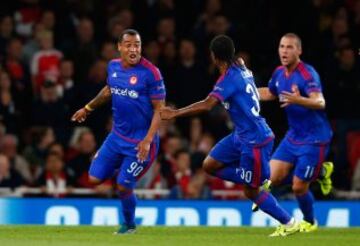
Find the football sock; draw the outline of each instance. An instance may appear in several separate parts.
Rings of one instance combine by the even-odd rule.
[[[313,206],[314,202],[314,198],[312,193],[313,192],[309,191],[308,192],[300,196],[296,196],[300,208],[304,216],[304,220],[312,224],[314,223],[314,210]]]
[[[288,212],[283,209],[278,203],[274,196],[270,193],[266,191],[261,191],[253,201],[253,202],[257,204],[261,210],[268,214],[277,220],[282,224],[287,224],[291,221],[291,217]]]
[[[119,193],[119,197],[121,200],[122,208],[122,212],[124,217],[124,221],[126,225],[135,225],[135,209],[137,201],[136,196],[133,192],[134,191],[131,191],[127,192],[121,192]]]

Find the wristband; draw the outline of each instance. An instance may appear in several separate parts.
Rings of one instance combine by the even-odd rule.
[[[91,108],[87,103],[84,108],[88,111],[90,112],[95,110],[92,108]]]

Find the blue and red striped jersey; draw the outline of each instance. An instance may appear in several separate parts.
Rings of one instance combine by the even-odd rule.
[[[291,142],[301,144],[328,143],[332,136],[332,132],[324,110],[317,110],[311,109],[298,105],[290,105],[285,108],[288,121],[289,129],[286,136]],[[309,97],[311,92],[322,92],[322,88],[319,75],[318,74],[313,67],[301,61],[291,74],[287,75],[286,70],[284,66],[280,66],[276,68],[269,82],[268,87],[272,94],[278,96],[280,101],[282,100],[281,95],[282,91],[292,92],[297,88],[302,96]]]
[[[158,68],[144,58],[141,58],[140,62],[135,66],[128,68],[123,68],[121,59],[115,59],[109,62],[107,69],[108,77],[107,82],[112,94],[113,127],[113,131],[127,141],[134,142],[141,140],[145,137],[151,124],[153,113],[153,109],[152,100],[165,100],[166,92],[162,76]]]
[[[252,73],[244,66],[240,66],[232,65],[218,80],[212,91],[209,95],[214,97],[221,101],[226,110],[228,111],[235,126],[235,133],[236,139],[249,144],[261,144],[273,138],[273,132],[267,124],[265,120],[260,114],[259,94],[255,85]]]

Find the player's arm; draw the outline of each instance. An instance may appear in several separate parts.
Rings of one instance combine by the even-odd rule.
[[[72,121],[76,121],[80,123],[85,121],[88,115],[97,108],[98,108],[108,102],[111,98],[111,93],[110,89],[107,84],[97,95],[95,98],[94,98],[87,104],[82,108],[77,111],[72,117],[71,119]]]
[[[281,99],[282,104],[281,107],[285,107],[291,104],[295,104],[300,105],[304,107],[317,110],[324,109],[325,107],[325,100],[322,93],[320,92],[313,92],[309,93],[309,97],[302,97],[298,91],[293,92],[293,93],[285,91],[281,92],[282,97],[282,101]]]
[[[263,101],[271,101],[276,99],[278,97],[273,94],[272,93],[268,87],[259,87],[261,88],[257,88],[258,92],[259,92],[260,100]]]
[[[166,120],[172,119],[172,118],[188,116],[195,115],[200,113],[209,111],[220,102],[219,101],[218,99],[212,96],[208,96],[207,98],[201,101],[192,104],[183,108],[177,109],[177,110],[169,108],[170,107],[163,108],[160,113],[161,119]]]
[[[150,146],[153,141],[154,137],[159,129],[161,120],[160,115],[160,109],[164,107],[165,105],[165,100],[152,100],[153,110],[154,111],[150,127],[144,139],[138,144],[136,148],[138,152],[137,153],[137,157],[140,162],[142,162],[146,160],[150,150]]]

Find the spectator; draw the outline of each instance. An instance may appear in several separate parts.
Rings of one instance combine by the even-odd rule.
[[[46,159],[45,164],[45,168],[43,172],[40,176],[37,181],[37,185],[41,188],[42,192],[52,197],[63,197],[72,192],[72,188],[75,184],[74,173],[70,170],[66,168],[64,163],[60,156],[54,153],[49,153]]]
[[[181,199],[186,199],[190,198],[188,191],[188,188],[191,178],[192,175],[190,167],[191,167],[191,162],[190,155],[188,151],[184,149],[180,149],[180,150],[176,152],[174,156],[175,162],[175,174],[176,184],[172,189],[171,193],[170,198]]]
[[[32,120],[31,118],[32,125],[43,126],[47,126],[52,127],[55,131],[55,133],[59,140],[67,140],[67,133],[66,131],[69,124],[68,117],[68,111],[63,101],[58,94],[56,82],[49,81],[45,81],[40,90],[40,98],[34,101],[32,108]]]
[[[31,139],[31,144],[25,147],[23,155],[30,164],[34,179],[38,179],[39,175],[43,170],[48,149],[51,144],[56,140],[53,129],[49,127],[34,127],[30,129]]]
[[[83,18],[79,20],[76,31],[76,38],[73,40],[70,39],[64,42],[63,46],[63,50],[66,57],[70,58],[74,63],[76,72],[75,77],[75,81],[78,81],[80,83],[84,83],[87,81],[87,77],[89,70],[91,66],[97,58],[97,49],[96,44],[94,40],[94,33],[93,22],[88,18]]]
[[[38,95],[41,87],[45,81],[51,81],[55,82],[58,80],[60,71],[59,72],[59,67],[63,54],[59,51],[54,48],[53,39],[53,33],[48,31],[44,31],[39,35],[40,41],[40,50],[34,54],[32,59],[31,70],[33,86],[34,95]]]
[[[187,105],[206,97],[206,96],[211,90],[212,86],[213,85],[209,83],[205,73],[203,72],[206,70],[204,66],[196,60],[196,53],[197,51],[195,45],[192,41],[187,39],[183,39],[180,43],[179,52],[179,62],[175,72],[174,79],[175,84],[173,92],[174,90],[176,93],[168,94],[169,100],[173,100],[177,102],[177,106],[181,107],[182,106]]]
[[[19,129],[18,128],[18,121],[19,119],[17,110],[13,96],[11,90],[11,81],[8,74],[5,72],[0,70],[0,118],[4,123],[8,131],[8,132],[17,133]]]
[[[2,60],[5,56],[6,48],[8,44],[8,43],[14,36],[14,30],[13,32],[14,26],[12,16],[6,15],[2,17],[0,21],[0,57]]]
[[[22,185],[23,185],[23,181],[20,176],[15,170],[11,169],[11,167],[8,159],[5,155],[1,154],[0,155],[0,187],[9,188],[14,189]]]
[[[5,155],[10,163],[10,167],[15,170],[17,171],[17,173],[21,175],[22,180],[23,180],[29,185],[33,184],[34,178],[33,179],[32,171],[29,164],[24,157],[19,154],[18,153],[18,140],[16,136],[11,134],[7,134],[2,137],[0,143],[0,152]]]
[[[83,187],[92,187],[88,181],[88,168],[95,153],[96,149],[96,143],[94,135],[90,130],[86,130],[81,132],[76,141],[75,149],[77,153],[68,161],[68,166],[74,171],[76,180],[77,180],[76,186]]]

